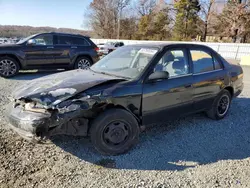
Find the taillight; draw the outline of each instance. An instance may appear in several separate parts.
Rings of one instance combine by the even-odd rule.
[[[94,48],[95,51],[99,51],[99,48],[97,47]]]

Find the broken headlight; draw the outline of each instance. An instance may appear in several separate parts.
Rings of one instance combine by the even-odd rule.
[[[40,113],[50,113],[46,110],[48,109],[43,108],[43,106],[37,103],[29,102],[30,103],[26,103],[24,106],[24,110],[27,111],[35,112]]]

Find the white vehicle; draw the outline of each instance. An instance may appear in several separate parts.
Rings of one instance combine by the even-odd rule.
[[[113,51],[122,46],[124,46],[124,43],[122,42],[108,42],[106,43],[101,43],[97,45],[99,49],[98,51],[99,55],[104,55],[108,54]]]
[[[0,39],[0,44],[4,44],[8,42],[7,39],[1,38]]]

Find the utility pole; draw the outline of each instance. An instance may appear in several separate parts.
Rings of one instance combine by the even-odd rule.
[[[118,30],[117,35],[117,39],[120,39],[120,23],[122,15],[122,8],[119,7],[120,11],[119,9],[118,22],[118,29],[117,27]]]
[[[117,39],[120,39],[120,32],[121,24],[120,22],[122,17],[122,13],[123,9],[127,6],[130,0],[117,0],[118,2],[117,6],[118,12],[118,21],[117,28],[118,26],[117,31]]]

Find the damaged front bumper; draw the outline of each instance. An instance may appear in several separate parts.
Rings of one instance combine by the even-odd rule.
[[[10,123],[9,125],[13,130],[26,139],[30,140],[34,140],[38,135],[38,131],[42,131],[42,130],[46,131],[46,124],[51,116],[51,114],[47,113],[39,113],[28,111],[24,111],[21,106],[16,106],[12,103],[8,106],[7,117]]]
[[[33,141],[37,141],[42,139],[52,137],[50,136],[61,134],[77,136],[86,136],[88,129],[88,119],[83,118],[79,118],[79,113],[76,111],[62,114],[55,112],[46,112],[48,113],[35,112],[24,110],[22,106],[20,105],[17,106],[11,103],[8,107],[7,117],[10,123],[9,125],[11,129],[18,133],[22,137],[28,140]]]

